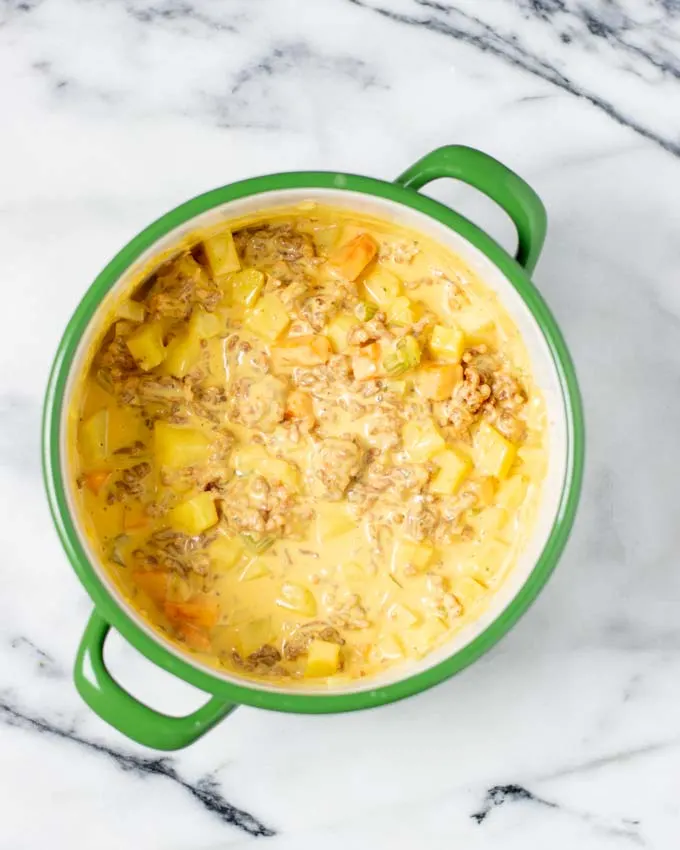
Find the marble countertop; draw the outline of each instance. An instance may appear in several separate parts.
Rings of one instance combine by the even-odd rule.
[[[9,301],[0,342],[0,527],[3,547],[0,610],[0,848],[215,850],[228,847],[323,848],[649,848],[671,850],[680,846],[680,490],[678,486],[680,397],[680,6],[675,0],[268,0],[6,0],[0,4],[0,236],[3,290]],[[59,546],[44,499],[39,460],[40,409],[49,366],[64,324],[101,265],[146,223],[187,197],[242,177],[276,170],[325,168],[392,178],[429,149],[445,143],[468,143],[495,155],[533,183],[549,210],[550,232],[535,278],[557,316],[574,353],[585,399],[589,445],[584,497],[574,536],[550,585],[514,631],[474,667],[426,694],[370,712],[324,718],[280,715],[244,708],[184,753],[162,756],[129,742],[84,707],[71,682],[74,653],[91,605]],[[152,705],[179,713],[201,704],[201,695],[153,667],[117,638],[108,653],[113,672]],[[514,236],[502,213],[472,191],[442,182],[431,193],[474,218],[510,247]]]

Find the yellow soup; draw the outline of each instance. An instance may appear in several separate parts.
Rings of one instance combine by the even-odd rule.
[[[308,205],[233,223],[231,228],[197,235],[144,279],[102,328],[88,371],[76,393],[78,497],[88,531],[110,575],[138,611],[170,641],[231,672],[283,685],[299,682],[351,682],[428,653],[478,616],[524,549],[536,512],[547,459],[547,429],[544,408],[520,334],[493,294],[451,251],[393,224],[321,206]]]

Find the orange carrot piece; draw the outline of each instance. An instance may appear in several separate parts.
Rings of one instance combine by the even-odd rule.
[[[355,280],[375,257],[378,250],[378,244],[368,233],[362,233],[332,253],[329,262],[341,276],[351,281]]]
[[[150,519],[142,507],[137,508],[131,508],[125,510],[123,518],[123,526],[125,531],[135,531],[146,527],[149,523]]]
[[[133,579],[136,585],[140,588],[155,602],[160,604],[165,602],[167,596],[169,580],[169,576],[168,572],[155,570],[156,571],[138,572],[133,572]]]
[[[94,470],[84,474],[83,478],[86,486],[94,495],[98,495],[104,485],[105,485],[111,474],[111,470]]]
[[[315,416],[312,397],[306,392],[299,390],[293,390],[289,395],[287,401],[286,414],[287,418],[303,420],[313,426],[315,420]]]
[[[215,600],[203,597],[185,602],[174,602],[166,601],[164,607],[165,614],[171,621],[206,628],[211,628],[216,624],[219,614],[219,609]]]
[[[330,341],[325,335],[310,334],[289,338],[271,350],[271,363],[274,372],[300,367],[309,367],[326,363],[332,354],[332,349]]]
[[[187,646],[191,648],[202,652],[206,652],[210,651],[212,647],[210,639],[207,636],[200,628],[190,623],[182,623],[176,627],[179,634],[183,639]]]

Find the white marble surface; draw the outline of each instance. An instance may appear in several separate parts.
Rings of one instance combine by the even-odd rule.
[[[675,0],[365,0],[5,0],[0,5],[0,207],[1,285],[6,301],[0,345],[0,848],[198,850],[250,846],[257,840],[269,848],[544,848],[594,850],[635,847],[671,850],[680,846],[680,489],[678,485],[680,401],[680,4]],[[556,576],[520,626],[476,666],[427,694],[368,713],[330,717],[281,716],[245,708],[184,753],[162,758],[125,740],[86,709],[73,689],[70,669],[90,604],[58,545],[43,496],[38,447],[42,395],[53,351],[73,307],[104,262],[148,221],[187,197],[237,178],[275,170],[318,167],[392,177],[429,149],[450,141],[482,147],[520,172],[543,196],[550,215],[550,236],[536,275],[572,346],[585,398],[590,443],[585,491],[576,531]],[[111,642],[111,664],[127,685],[161,709],[180,711],[200,703],[200,694],[156,671],[120,640]],[[511,227],[489,202],[450,184],[437,184],[432,194],[465,210],[511,246]]]

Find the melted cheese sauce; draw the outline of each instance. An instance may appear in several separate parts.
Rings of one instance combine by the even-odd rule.
[[[308,205],[231,223],[231,229],[193,235],[180,250],[105,319],[74,397],[72,418],[77,494],[84,525],[112,579],[150,624],[182,649],[238,674],[280,684],[348,682],[372,676],[409,658],[421,658],[480,615],[526,545],[538,509],[547,460],[547,429],[544,405],[521,336],[496,297],[456,255],[423,237],[389,223],[333,209]]]

